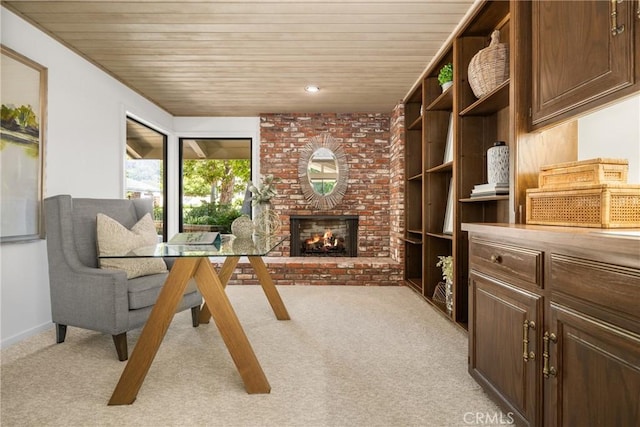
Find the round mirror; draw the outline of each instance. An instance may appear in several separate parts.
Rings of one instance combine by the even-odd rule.
[[[330,209],[340,202],[346,191],[348,175],[348,169],[345,155],[340,143],[336,141],[327,133],[319,136],[311,138],[301,151],[298,170],[301,188],[307,201],[314,207],[318,209]]]
[[[307,174],[309,182],[314,192],[319,195],[324,196],[332,193],[339,178],[338,169],[338,165],[336,157],[332,151],[326,148],[320,148],[312,153],[308,163],[308,169]]]

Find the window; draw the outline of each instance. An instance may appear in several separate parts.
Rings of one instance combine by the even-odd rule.
[[[164,134],[141,123],[127,116],[126,134],[125,197],[130,198],[152,198],[154,207],[153,212],[154,220],[158,234],[163,241],[167,241],[166,228],[166,175],[167,135]]]
[[[250,195],[247,191],[247,184],[251,176],[251,139],[191,138],[181,138],[179,143],[180,159],[180,231],[217,231],[229,233],[231,222],[243,213],[250,214]]]

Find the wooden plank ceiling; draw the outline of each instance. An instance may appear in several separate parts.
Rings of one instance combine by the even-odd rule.
[[[3,0],[2,5],[30,22],[175,116],[256,116],[262,113],[310,112],[388,112],[407,94],[433,57],[472,6],[474,0],[276,0],[172,1],[154,0],[124,1],[102,0],[60,1]],[[321,89],[317,94],[308,94],[303,89],[309,85],[318,85]]]

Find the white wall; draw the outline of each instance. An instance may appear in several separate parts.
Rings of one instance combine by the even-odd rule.
[[[259,165],[259,117],[229,118],[175,118],[7,10],[1,9],[1,43],[48,68],[48,120],[45,159],[45,196],[65,193],[75,197],[118,198],[124,195],[124,152],[127,114],[167,134],[169,147],[168,163],[169,195],[177,206],[177,186],[171,184],[178,182],[178,153],[177,138],[182,137],[247,137],[253,140],[252,161],[256,172]],[[46,245],[45,240],[25,243],[0,245],[0,347],[5,347],[52,326],[51,321]],[[169,218],[169,233],[177,231],[177,210]]]
[[[3,44],[48,68],[48,113],[45,158],[45,196],[66,193],[78,197],[123,197],[124,112],[130,110],[166,129],[171,129],[173,117],[137,94],[7,10],[1,9],[1,40]],[[51,326],[51,322],[46,245],[43,241],[0,245],[0,334],[3,347]]]
[[[580,118],[578,122],[578,160],[583,160],[595,158],[623,158],[629,160],[629,168],[628,183],[640,184],[640,95],[635,95],[618,103]]]

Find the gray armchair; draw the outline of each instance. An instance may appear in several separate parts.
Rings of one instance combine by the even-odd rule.
[[[52,319],[56,326],[57,343],[64,343],[67,325],[112,334],[119,360],[123,361],[128,359],[126,331],[141,327],[146,321],[164,283],[168,273],[155,274],[129,279],[124,271],[98,268],[96,241],[96,215],[101,212],[130,228],[148,212],[152,213],[152,204],[150,199],[102,199],[72,198],[68,195],[60,195],[46,198],[44,204],[45,225],[49,268]],[[191,308],[193,327],[198,326],[199,313],[202,297],[196,288],[192,287],[187,290],[176,311]]]

